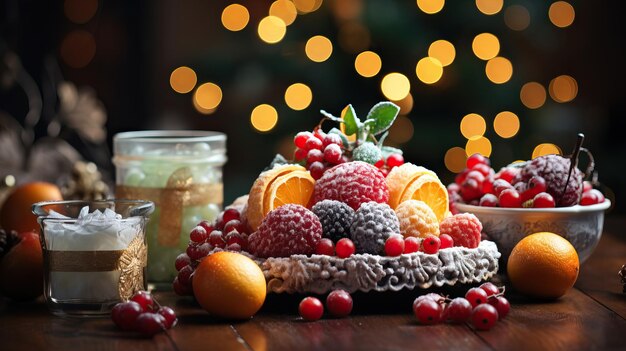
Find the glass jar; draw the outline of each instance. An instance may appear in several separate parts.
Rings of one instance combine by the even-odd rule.
[[[113,161],[116,167],[116,198],[144,199],[154,202],[156,207],[147,228],[148,252],[148,282],[163,287],[170,287],[177,273],[174,264],[177,256],[186,250],[191,229],[203,220],[213,221],[221,210],[223,203],[222,167],[226,161],[226,134],[207,131],[140,131],[120,133],[114,136],[113,141],[114,156]]]
[[[129,299],[135,292],[146,288],[145,270],[147,262],[147,249],[145,237],[145,229],[148,218],[154,209],[154,203],[147,201],[123,200],[99,200],[97,201],[63,201],[41,202],[33,205],[33,212],[37,215],[41,230],[40,241],[42,246],[44,269],[44,297],[51,312],[58,315],[93,316],[108,314],[116,303]]]

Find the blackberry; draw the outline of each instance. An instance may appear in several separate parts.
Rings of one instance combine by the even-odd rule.
[[[565,181],[567,181],[571,159],[558,155],[544,155],[536,158],[526,163],[513,181],[513,184],[520,182],[527,183],[533,176],[537,175],[543,177],[546,182],[547,191],[554,199],[557,206],[562,207],[577,205],[583,192],[583,174],[576,166],[573,170],[566,188]]]
[[[334,200],[324,200],[319,202],[312,207],[312,212],[317,215],[322,225],[323,231],[323,237],[329,238],[335,243],[342,238],[349,237],[350,233],[350,227],[354,219],[355,211],[348,205],[342,202]]]
[[[4,256],[14,245],[18,243],[20,239],[16,231],[5,231],[4,229],[0,229],[0,261]]]
[[[396,234],[400,235],[399,221],[393,209],[386,204],[382,204],[374,202],[368,202],[362,204],[359,209],[355,212],[354,220],[351,226],[350,231],[351,238],[354,243],[358,253],[384,254],[385,241],[392,235]]]

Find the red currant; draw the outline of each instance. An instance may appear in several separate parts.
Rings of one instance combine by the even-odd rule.
[[[374,166],[380,169],[381,168],[385,166],[385,160],[383,159],[381,159],[375,163]]]
[[[480,285],[479,288],[483,289],[486,293],[488,297],[499,294],[500,291],[499,290],[497,286],[490,282],[487,282]]]
[[[466,292],[465,297],[471,304],[473,308],[481,304],[485,304],[487,302],[487,298],[488,298],[487,294],[484,289],[478,288],[471,288]]]
[[[314,162],[308,167],[311,177],[316,180],[317,180],[321,178],[325,170],[325,165],[321,162]]]
[[[429,293],[424,295],[419,296],[414,300],[413,305],[414,310],[416,306],[420,301],[421,301],[425,299],[429,299],[438,303],[443,303],[446,299],[441,295],[434,293]]]
[[[441,321],[443,309],[441,305],[435,301],[429,298],[425,298],[414,305],[413,310],[415,316],[419,323],[424,324],[435,324]]]
[[[294,159],[297,161],[301,161],[306,159],[308,152],[307,150],[298,148],[294,153]]]
[[[205,241],[208,237],[208,234],[205,229],[201,226],[196,226],[191,230],[190,235],[190,240],[196,243],[201,243]]]
[[[350,256],[355,253],[356,249],[354,244],[351,239],[345,238],[343,238],[338,241],[337,241],[335,249],[338,258],[346,258]]]
[[[494,181],[493,176],[489,175],[491,176],[486,177],[483,183],[483,189],[482,187],[483,194],[493,194],[494,190],[493,189],[493,183]]]
[[[385,242],[384,248],[386,256],[398,256],[402,254],[405,248],[403,236],[399,235],[391,235]]]
[[[500,194],[499,199],[499,203],[501,207],[510,208],[520,208],[522,204],[520,195],[517,190],[513,189],[504,189]]]
[[[493,171],[489,165],[483,164],[476,164],[476,165],[471,168],[471,169],[479,172],[486,178],[491,175]]]
[[[438,252],[441,246],[441,241],[438,236],[429,235],[429,236],[425,238],[422,242],[422,251],[428,254],[434,254]]]
[[[489,330],[494,326],[498,319],[498,313],[496,309],[492,305],[488,304],[482,304],[477,306],[473,308],[471,319],[474,327],[479,330]]]
[[[309,138],[306,142],[303,149],[310,150],[314,149],[321,150],[323,145],[321,140],[317,138],[313,137],[315,138]]]
[[[240,220],[234,219],[225,224],[223,232],[224,233],[228,234],[234,231],[238,232],[239,233],[243,233],[247,230],[246,229],[244,225]]]
[[[206,232],[206,233],[210,233],[215,229],[214,226],[208,221],[204,220],[197,224],[197,226],[203,227]]]
[[[209,242],[212,246],[216,247],[223,248],[225,247],[225,243],[222,232],[218,230],[215,230],[209,234]]]
[[[496,308],[498,315],[499,319],[504,319],[510,310],[510,304],[508,300],[504,297],[502,296],[493,296],[488,299],[488,303]]]
[[[515,177],[519,174],[520,171],[519,168],[507,167],[503,168],[499,171],[499,172],[495,174],[495,178],[496,180],[500,179],[509,182],[507,183],[511,183]]]
[[[311,139],[313,136],[313,134],[309,132],[298,132],[294,138],[294,145],[301,149],[305,149],[305,145],[307,140]]]
[[[532,201],[533,205],[533,208],[554,208],[556,204],[554,198],[549,193],[545,192],[541,192],[534,197]]]
[[[441,234],[439,237],[441,243],[440,245],[440,249],[444,249],[453,247],[454,245],[454,241],[452,237],[450,235],[446,234]]]
[[[342,155],[342,151],[340,146],[336,144],[329,144],[329,145],[325,147],[323,155],[324,155],[324,159],[328,162],[332,164],[338,164],[341,160]]]
[[[480,154],[476,153],[477,154],[474,154],[469,157],[468,158],[466,162],[466,167],[470,169],[471,169],[477,164],[484,164],[488,166],[490,165],[490,163],[489,159],[484,156]]]
[[[388,167],[392,168],[398,166],[402,166],[400,165],[404,164],[404,159],[402,155],[400,154],[392,154],[387,157],[386,163]]]
[[[148,312],[153,310],[154,302],[152,295],[149,292],[145,291],[138,291],[131,297],[130,301],[133,301],[138,303],[141,307],[144,312]]]
[[[593,205],[595,204],[602,203],[606,200],[604,196],[600,191],[596,189],[593,189],[589,191],[584,193],[583,194],[580,201],[580,205],[585,206]]]
[[[344,145],[340,136],[334,133],[330,133],[325,136],[323,140],[323,147],[325,148],[329,145],[334,144],[339,146],[340,147]]]
[[[353,301],[351,295],[347,291],[343,290],[334,290],[327,296],[326,303],[326,307],[332,316],[337,317],[343,317],[347,316],[351,313],[353,306]]]
[[[179,271],[184,267],[190,264],[191,262],[190,258],[189,257],[186,253],[182,253],[177,256],[175,263],[176,270]]]
[[[136,330],[142,334],[146,336],[151,336],[165,330],[165,319],[162,315],[149,312],[140,314],[136,321]]]
[[[306,297],[300,302],[299,307],[299,313],[302,318],[308,321],[313,321],[318,320],[323,316],[324,308],[320,300],[314,297]]]
[[[321,128],[317,127],[316,127],[313,132],[313,134],[318,140],[323,141],[326,136],[326,135],[322,130]]]
[[[241,247],[243,246],[244,241],[243,237],[240,233],[235,230],[226,235],[225,242],[226,240],[226,246],[237,244]]]
[[[462,172],[457,174],[455,178],[455,183],[460,186],[461,185],[462,185],[466,178],[468,173],[470,172],[470,169],[465,168]]]
[[[240,212],[235,208],[230,207],[224,210],[222,217],[222,219],[224,223],[228,223],[233,220],[240,220]]]
[[[480,182],[474,178],[467,177],[461,186],[460,193],[461,197],[467,202],[469,202],[473,200],[478,199],[483,195],[482,188],[482,182]]]
[[[495,195],[490,193],[487,193],[481,197],[479,204],[479,206],[488,207],[497,207],[498,203],[498,199]]]
[[[135,329],[136,321],[139,315],[143,313],[143,307],[138,303],[133,301],[129,301],[116,304],[113,308],[111,313],[111,317],[116,326],[118,326],[120,329],[129,331]]]
[[[328,238],[322,238],[318,243],[316,247],[316,254],[321,255],[334,256],[335,254],[335,249],[334,244],[332,240]]]
[[[499,197],[502,191],[506,189],[513,189],[513,187],[510,183],[505,180],[501,179],[495,179],[492,186],[493,190],[493,194],[497,197]]]
[[[544,178],[540,176],[534,176],[530,178],[527,184],[526,190],[521,193],[521,201],[524,202],[534,198],[534,196],[542,192],[545,192],[547,187],[546,182]]]
[[[323,162],[324,160],[324,154],[321,150],[317,149],[312,149],[308,151],[307,158],[307,163],[310,164],[314,162]]]
[[[158,308],[157,313],[164,317],[165,322],[164,323],[165,329],[169,329],[173,327],[177,324],[177,317],[174,310],[172,308],[165,306]]]
[[[420,243],[418,238],[411,236],[404,239],[404,253],[408,254],[409,253],[414,253],[419,251],[419,249]]]
[[[191,276],[194,271],[194,270],[190,265],[186,265],[188,266],[183,267],[178,273],[177,277],[180,284],[188,286],[191,284]]]
[[[444,314],[445,318],[453,323],[464,323],[469,319],[472,314],[472,306],[468,300],[461,297],[457,297],[451,301],[445,309]]]

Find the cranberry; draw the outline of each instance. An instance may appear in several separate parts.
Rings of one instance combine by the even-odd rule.
[[[175,263],[176,270],[179,271],[184,267],[190,264],[191,262],[190,258],[189,257],[186,253],[182,253],[177,256]]]
[[[475,165],[479,164],[483,164],[488,166],[491,164],[490,163],[489,159],[484,156],[480,154],[477,153],[472,155],[467,159],[466,164],[467,168],[472,169]]]
[[[498,197],[499,197],[502,191],[506,189],[513,189],[513,187],[508,181],[501,179],[495,179],[492,185],[493,190],[493,194]]]
[[[241,247],[245,246],[244,245],[244,236],[235,230],[226,235],[226,246],[231,246],[229,245],[237,244]]]
[[[457,297],[451,301],[445,309],[444,312],[445,319],[449,320],[453,323],[463,323],[467,321],[470,317],[472,313],[472,306],[468,300],[461,297]]]
[[[210,233],[215,229],[211,222],[204,220],[197,224],[199,225],[196,226],[199,226],[205,229],[206,233]]]
[[[334,256],[335,254],[335,249],[334,244],[332,240],[328,238],[322,238],[318,243],[316,247],[316,254],[321,255]]]
[[[148,313],[143,313],[137,318],[136,323],[136,330],[146,336],[151,336],[165,330],[165,319],[162,315],[154,313],[146,312]]]
[[[584,193],[583,194],[580,201],[580,205],[585,206],[592,205],[600,203],[604,203],[605,199],[604,195],[597,189],[593,189],[589,191]]]
[[[329,145],[333,144],[338,145],[340,148],[343,144],[342,140],[340,136],[334,133],[329,133],[324,137],[323,142],[323,147],[325,148]]]
[[[415,316],[419,323],[424,324],[435,324],[441,321],[443,309],[441,305],[435,301],[428,298],[426,298],[413,305],[413,311]]]
[[[477,164],[470,169],[480,172],[485,178],[490,176],[491,174],[492,176],[493,170],[488,165],[484,164]]]
[[[234,231],[239,232],[237,233],[242,233],[246,232],[246,230],[245,226],[240,220],[234,219],[225,224],[223,232],[224,233],[228,234]]]
[[[487,282],[480,285],[479,288],[483,289],[487,294],[488,297],[494,295],[499,294],[500,291],[499,290],[497,286],[490,282]]]
[[[173,289],[176,294],[180,296],[185,296],[192,295],[192,293],[191,286],[186,286],[180,283],[177,276],[173,282]]]
[[[113,321],[120,329],[129,331],[135,329],[136,323],[135,323],[139,315],[143,313],[143,307],[138,303],[133,301],[129,301],[116,304],[113,308],[111,313],[111,317]]]
[[[503,168],[497,173],[494,176],[496,180],[500,179],[509,182],[507,183],[511,183],[513,180],[519,173],[520,172],[518,168],[508,167],[504,167],[506,168]]]
[[[556,204],[554,198],[550,194],[545,192],[541,192],[534,197],[532,201],[533,205],[532,207],[535,208],[554,208]]]
[[[312,149],[308,151],[307,158],[307,163],[312,164],[310,163],[317,162],[323,162],[324,160],[324,154],[321,150],[317,149]]]
[[[493,183],[494,181],[493,176],[487,176],[483,182],[483,186],[482,190],[483,194],[488,194],[486,193],[493,194],[494,190],[493,187]]]
[[[495,307],[489,304],[482,304],[475,307],[472,312],[472,323],[475,328],[479,330],[489,330],[494,326],[498,319],[498,313]]]
[[[457,174],[455,178],[455,183],[460,186],[461,185],[462,185],[466,178],[468,173],[470,172],[470,169],[464,169],[462,172]]]
[[[461,197],[467,202],[469,202],[473,200],[478,199],[482,196],[482,183],[479,183],[476,179],[467,177],[461,186],[460,193]]]
[[[194,270],[190,265],[186,265],[188,266],[183,267],[178,273],[177,277],[179,281],[180,284],[188,286],[191,284],[191,276],[194,271]]]
[[[535,198],[533,197],[541,192],[545,192],[547,187],[546,182],[544,178],[540,176],[532,176],[528,182],[526,190],[521,193],[521,198],[522,202]]]
[[[404,160],[403,155],[395,153],[397,154],[392,154],[387,157],[386,163],[388,167],[392,168],[398,166],[402,166],[400,165],[404,164]]]
[[[441,243],[440,245],[440,249],[444,249],[449,248],[454,246],[454,241],[452,237],[450,235],[446,234],[441,234],[439,237]]]
[[[321,140],[317,138],[309,138],[306,142],[303,149],[310,150],[314,149],[321,150],[323,145]]]
[[[407,254],[410,253],[418,252],[420,244],[419,240],[415,237],[410,236],[404,239],[404,252],[402,252]]]
[[[169,307],[165,306],[158,308],[157,313],[164,317],[165,322],[164,323],[165,329],[169,329],[173,327],[177,324],[177,317],[173,309]]]
[[[488,303],[496,308],[498,315],[499,319],[503,319],[508,313],[510,309],[510,304],[508,300],[504,297],[502,296],[493,296],[488,299]]]
[[[320,300],[314,297],[306,297],[300,302],[299,307],[299,313],[302,318],[308,321],[313,321],[317,320],[321,318],[323,314],[324,308]]]
[[[322,141],[325,139],[326,135],[322,130],[321,128],[317,127],[316,127],[313,132],[313,134],[318,140]]]
[[[466,292],[465,297],[470,303],[473,307],[475,307],[481,304],[485,304],[487,302],[488,296],[484,289],[478,288],[471,288]]]
[[[327,296],[326,303],[326,307],[332,316],[337,317],[343,317],[347,316],[351,313],[353,306],[353,301],[351,295],[347,291],[343,290],[334,290]]]
[[[380,169],[381,168],[385,166],[385,160],[383,159],[381,159],[377,161],[374,165],[376,167]]]
[[[153,310],[154,302],[152,295],[149,292],[145,291],[137,291],[131,298],[130,300],[135,302],[139,304],[144,312],[148,312]]]
[[[222,218],[223,222],[227,224],[231,221],[234,220],[240,220],[240,212],[235,208],[227,208],[223,213]]]
[[[398,256],[402,254],[404,250],[404,245],[405,245],[403,237],[400,235],[391,235],[385,242],[384,248],[386,256]]]
[[[207,238],[208,240],[208,234],[205,229],[201,226],[196,226],[191,230],[190,235],[190,240],[196,243],[203,243]]]
[[[332,164],[336,164],[340,163],[342,155],[342,151],[340,146],[336,144],[331,144],[327,146],[326,146],[323,153],[324,159],[328,162]]]
[[[301,149],[305,149],[305,145],[307,141],[313,137],[313,134],[309,132],[298,132],[294,138],[294,145]]]
[[[346,258],[350,256],[355,253],[355,246],[351,239],[345,238],[343,238],[338,241],[337,241],[335,249],[338,258]]]
[[[441,240],[437,236],[429,235],[429,236],[425,238],[422,242],[422,251],[428,254],[434,254],[438,252],[440,248],[441,244]]]
[[[495,194],[487,193],[481,197],[479,204],[479,206],[486,207],[497,207],[498,205],[498,199]]]
[[[222,232],[218,230],[215,230],[209,234],[209,243],[215,247],[223,248],[225,247],[225,243]]]
[[[522,203],[520,195],[515,189],[504,189],[500,194],[499,199],[499,203],[501,207],[510,208],[517,208],[521,207]]]
[[[317,180],[321,178],[325,170],[325,165],[321,162],[314,162],[309,166],[309,170],[311,177]]]

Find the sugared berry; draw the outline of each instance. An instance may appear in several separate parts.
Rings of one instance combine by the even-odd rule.
[[[207,234],[209,234],[215,229],[211,222],[204,220],[197,224],[197,226],[203,227]]]
[[[294,159],[297,161],[301,161],[306,160],[306,159],[308,152],[306,149],[302,149],[298,148],[294,153]]]
[[[506,167],[502,168],[499,172],[495,174],[494,178],[497,180],[503,180],[509,183],[511,183],[516,176],[520,173],[520,168]]]
[[[226,246],[237,244],[241,246],[239,247],[244,247],[244,242],[245,240],[242,234],[241,234],[235,230],[226,235]]]
[[[472,306],[468,300],[461,297],[457,297],[450,302],[445,309],[444,314],[445,318],[453,323],[464,323],[469,319],[472,314]]]
[[[467,168],[472,169],[475,165],[480,164],[484,164],[488,166],[490,165],[490,163],[489,159],[484,156],[480,154],[476,153],[467,158],[466,165]]]
[[[482,182],[480,182],[474,178],[467,177],[461,185],[460,194],[464,201],[469,202],[473,200],[478,199],[482,196],[483,192],[482,191]]]
[[[460,186],[461,185],[463,184],[467,176],[467,175],[470,171],[470,169],[466,168],[461,172],[456,175],[455,179],[455,183]]]
[[[294,138],[294,145],[301,149],[305,149],[305,145],[307,141],[313,137],[313,134],[309,132],[298,132]]]
[[[397,154],[392,154],[387,157],[386,163],[389,168],[394,168],[392,167],[401,166],[403,163],[404,165],[404,160],[403,155],[395,153]]]
[[[315,138],[310,138],[305,142],[304,149],[309,150],[315,149],[320,150],[321,150],[323,145],[321,140],[317,138],[313,137]]]
[[[201,226],[196,226],[191,230],[190,235],[190,240],[196,243],[203,243],[207,238],[208,240],[208,234],[205,229]]]
[[[517,190],[513,189],[504,189],[500,194],[499,199],[499,203],[501,207],[510,208],[520,208],[522,204],[520,195]]]
[[[323,175],[325,170],[325,165],[321,162],[314,162],[310,164],[308,169],[312,178],[316,180],[320,179]]]
[[[313,321],[318,320],[323,316],[324,308],[320,300],[314,297],[306,297],[300,302],[299,307],[299,313],[302,318],[308,321]]]
[[[499,293],[499,290],[497,286],[490,282],[487,282],[480,285],[479,288],[483,289],[487,294],[488,297]]]
[[[481,238],[482,224],[478,218],[474,214],[466,213],[462,213],[447,217],[440,223],[440,234],[448,234],[453,240],[455,246],[462,246],[470,248],[476,248],[480,243]]]
[[[128,330],[126,331],[134,330],[136,326],[136,321],[139,315],[143,314],[143,309],[141,305],[134,301],[129,301],[116,304],[113,308],[111,313],[111,317],[116,326],[123,330]]]
[[[175,266],[177,271],[179,271],[184,267],[190,264],[191,262],[190,258],[189,257],[186,253],[182,253],[178,255],[175,261]]]
[[[428,298],[426,298],[413,305],[413,311],[416,318],[419,323],[428,325],[435,324],[441,321],[443,309],[441,305],[433,300]]]
[[[408,254],[409,253],[419,252],[420,243],[418,238],[411,236],[410,237],[406,237],[404,240],[404,253]]]
[[[506,189],[513,189],[513,186],[507,181],[503,179],[495,179],[492,186],[493,190],[493,194],[497,197],[499,197],[502,191]]]
[[[484,289],[478,288],[471,288],[466,292],[465,297],[470,303],[473,307],[475,307],[481,304],[485,304],[487,302],[488,296]]]
[[[375,163],[374,166],[380,169],[381,168],[385,166],[385,160],[383,159],[381,159]]]
[[[438,252],[440,248],[441,244],[441,240],[436,236],[429,235],[429,236],[425,238],[422,242],[422,251],[428,254],[434,254]]]
[[[225,224],[223,231],[223,233],[228,234],[234,231],[235,231],[239,233],[244,233],[246,230],[245,226],[241,222],[240,220],[234,219]]]
[[[228,223],[233,220],[240,220],[240,212],[235,208],[230,207],[232,208],[228,208],[223,212],[222,219],[224,223]]]
[[[541,192],[534,197],[532,201],[533,205],[532,207],[535,208],[554,208],[556,204],[554,198],[549,193],[545,192]]]
[[[471,168],[471,169],[479,172],[487,179],[488,176],[492,175],[493,169],[492,171],[491,167],[485,164],[476,164],[476,165]]]
[[[546,181],[543,177],[539,176],[533,176],[528,180],[526,190],[520,194],[521,200],[523,202],[534,198],[538,194],[546,191],[547,187]]]
[[[490,193],[487,193],[481,197],[479,204],[479,206],[488,207],[496,207],[498,204],[498,199],[495,195]]]
[[[338,258],[346,258],[354,254],[356,250],[355,247],[354,243],[350,239],[346,238],[342,238],[336,243],[335,250]]]
[[[336,164],[340,163],[342,156],[342,151],[340,146],[336,144],[331,144],[325,147],[323,155],[326,162],[328,162],[332,164]]]
[[[312,149],[308,151],[307,158],[307,163],[312,164],[310,163],[317,162],[323,162],[324,160],[324,154],[325,153],[320,150],[316,149]]]
[[[454,246],[454,241],[452,237],[450,235],[446,234],[441,234],[439,237],[441,243],[440,245],[440,249],[444,249],[449,248]]]
[[[191,260],[200,260],[208,255],[213,248],[213,246],[209,243],[202,243],[204,244],[196,245],[190,244],[187,249],[186,252],[188,256],[189,256]]]
[[[321,128],[317,127],[316,127],[313,132],[313,134],[318,140],[322,141],[325,139],[326,135]]]
[[[165,319],[162,315],[154,313],[146,312],[148,313],[143,313],[137,318],[136,323],[136,330],[145,336],[151,336],[165,330]]]
[[[584,181],[583,184],[583,193],[590,191],[593,187],[592,183],[588,181]]]
[[[398,256],[402,254],[405,248],[404,238],[400,235],[391,235],[385,242],[384,248],[386,256]]]
[[[177,317],[174,310],[172,308],[165,306],[158,308],[157,313],[164,317],[164,323],[163,323],[166,329],[169,329],[173,327],[177,324]]]
[[[335,254],[335,249],[334,244],[332,240],[328,238],[322,238],[317,245],[315,252],[315,254],[321,255],[334,256]]]
[[[226,247],[225,246],[225,241],[223,237],[223,233],[219,230],[215,230],[209,234],[209,242],[212,246],[222,248]]]
[[[484,303],[473,308],[471,319],[474,327],[479,330],[489,330],[494,326],[498,319],[498,313],[495,307],[489,304]]]
[[[188,287],[191,283],[191,276],[194,271],[194,269],[189,265],[188,265],[184,267],[178,272],[177,278],[182,285],[187,285]]]
[[[176,294],[180,296],[185,296],[192,295],[192,291],[190,286],[188,286],[184,285],[179,282],[178,277],[176,277],[173,282],[173,289]]]
[[[488,299],[488,303],[496,308],[498,315],[499,319],[504,319],[510,310],[510,304],[508,300],[504,297],[502,296],[493,296]]]
[[[329,133],[324,137],[323,142],[323,147],[325,148],[329,145],[333,144],[338,145],[340,148],[343,144],[341,137],[337,134],[333,133]]]
[[[139,304],[144,312],[148,312],[153,310],[154,305],[154,301],[152,296],[149,292],[145,291],[137,291],[131,298],[130,300],[135,302]]]
[[[327,295],[326,303],[326,307],[332,316],[340,318],[347,316],[351,313],[353,306],[353,301],[351,295],[347,291],[339,289],[341,290],[334,290]]]
[[[580,205],[585,206],[593,205],[595,204],[602,203],[606,200],[604,196],[600,191],[596,189],[593,189],[589,191],[584,193],[583,193],[580,201]]]

